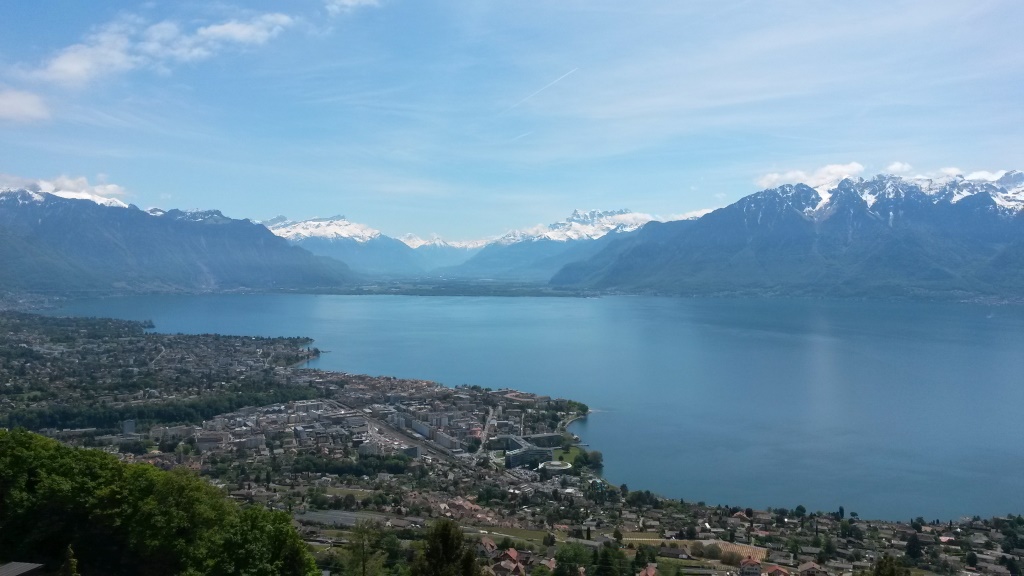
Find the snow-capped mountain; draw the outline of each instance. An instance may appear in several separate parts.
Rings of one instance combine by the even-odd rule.
[[[813,188],[804,184],[789,184],[757,192],[693,221],[664,223],[645,227],[628,240],[613,243],[588,260],[567,265],[552,280],[559,285],[632,291],[691,293],[751,292],[880,295],[958,294],[982,292],[995,293],[1024,289],[1024,175],[1012,170],[984,178],[947,177],[939,178],[905,178],[884,174],[869,179],[847,178],[832,186]]]
[[[404,243],[414,249],[419,249],[425,247],[462,249],[478,249],[493,241],[493,239],[484,239],[465,241],[447,241],[435,234],[431,235],[428,239],[424,239],[412,233],[408,233],[397,238]]]
[[[348,220],[343,216],[335,216],[324,218],[317,218],[301,221],[291,221],[281,215],[271,220],[262,223],[276,235],[295,242],[313,238],[328,240],[342,240],[347,239],[362,243],[372,240],[381,236],[381,232],[366,225],[352,222]]]
[[[472,241],[448,241],[435,234],[425,239],[411,233],[393,239],[370,226],[352,222],[342,216],[296,221],[280,216],[262,223],[274,233],[316,254],[341,260],[358,272],[394,277],[451,276],[469,279],[498,277],[527,281],[546,280],[564,263],[563,259],[584,257],[597,249],[597,240],[634,232],[655,217],[626,210],[602,211],[594,210],[586,211],[576,210],[566,219],[553,224],[512,231],[500,236]]]
[[[565,220],[547,225],[540,225],[527,229],[510,231],[494,241],[503,245],[542,240],[549,240],[561,242],[577,240],[594,240],[611,233],[633,232],[656,218],[648,214],[634,213],[626,209],[607,211],[591,210],[582,212],[577,209]]]
[[[803,207],[804,212],[816,219],[827,217],[834,195],[838,191],[856,189],[856,194],[862,199],[869,210],[878,202],[883,206],[906,200],[928,202],[935,205],[956,204],[968,198],[979,197],[989,198],[1001,210],[1011,214],[1024,210],[1024,173],[1016,171],[1001,171],[997,179],[968,179],[961,175],[932,178],[920,176],[911,178],[882,174],[868,180],[861,178],[848,178],[833,186],[814,188],[818,199],[813,207],[808,205]],[[757,194],[769,194],[774,191],[784,196],[792,196],[797,186],[788,185],[774,189],[767,190]]]
[[[443,270],[445,276],[460,278],[493,279],[521,282],[546,281],[563,266],[571,262],[587,258],[598,252],[602,247],[616,238],[630,235],[654,219],[651,215],[634,213],[624,209],[611,211],[585,211],[575,210],[567,219],[548,225],[541,225],[526,229],[510,231],[485,245],[480,252],[461,265]]]
[[[61,190],[57,189],[49,190],[42,190],[37,187],[33,190],[21,188],[0,188],[0,194],[6,194],[10,196],[18,196],[21,202],[41,202],[45,200],[46,196],[53,196],[66,199],[90,201],[99,205],[111,207],[128,208],[129,205],[120,200],[115,198],[105,197],[81,191]]]
[[[443,242],[421,242],[415,251],[408,242],[392,238],[367,225],[353,222],[342,216],[295,221],[290,220],[282,215],[262,223],[273,233],[318,255],[330,257],[348,264],[353,270],[366,274],[405,278],[421,276],[435,266],[427,252],[445,251],[464,252]],[[455,258],[456,262],[464,261],[470,254]],[[441,259],[446,263],[452,259]]]
[[[0,194],[25,193],[18,195],[23,202],[42,202],[48,195],[69,200],[85,200],[103,206],[109,206],[115,208],[125,208],[129,206],[116,198],[111,198],[80,191],[70,190],[62,190],[54,187],[47,181],[48,186],[44,189],[37,183],[31,189],[23,188],[0,188]]]
[[[656,218],[648,214],[634,213],[625,209],[611,211],[590,210],[584,211],[576,210],[565,220],[547,225],[541,225],[519,230],[512,230],[500,236],[467,241],[449,241],[435,234],[425,239],[411,233],[396,238],[413,249],[427,248],[478,249],[493,243],[505,245],[528,241],[550,240],[559,242],[596,239],[610,233],[632,232]],[[363,243],[382,237],[390,238],[368,225],[352,222],[342,216],[293,221],[282,215],[261,223],[277,235],[298,244],[311,238],[333,241],[350,240]]]

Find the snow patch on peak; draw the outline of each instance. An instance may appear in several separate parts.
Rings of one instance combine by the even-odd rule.
[[[610,233],[620,233],[634,231],[656,218],[648,214],[635,213],[625,209],[609,211],[600,211],[596,210],[582,211],[577,209],[563,221],[547,225],[538,225],[530,228],[510,231],[496,240],[497,243],[505,245],[528,241],[550,240],[561,242],[599,238]]]
[[[19,204],[38,203],[43,201],[45,197],[41,194],[24,188],[0,188],[0,197],[12,199]]]
[[[122,208],[128,208],[129,205],[118,199],[98,195],[83,191],[49,189],[42,188],[38,185],[24,188],[0,188],[0,194],[15,195],[19,196],[19,203],[25,203],[34,202],[39,203],[44,202],[48,195],[65,199],[90,201],[103,206]]]
[[[310,238],[320,238],[330,240],[350,239],[360,243],[369,241],[381,236],[381,232],[366,225],[348,221],[344,216],[337,216],[326,218],[317,218],[296,222],[290,221],[280,216],[262,224],[276,235],[295,242]]]
[[[997,205],[1009,211],[1024,211],[1024,173],[1016,171],[976,172],[966,177],[951,170],[937,175],[919,175],[910,177],[888,174],[880,174],[868,180],[857,178],[844,179],[837,187],[821,186],[815,188],[821,199],[816,207],[803,210],[808,216],[826,213],[836,198],[836,191],[857,194],[871,211],[879,201],[899,201],[921,193],[936,204],[944,203],[956,204],[967,198],[981,194],[988,194]],[[793,195],[793,191],[785,186],[773,190],[787,199]],[[761,194],[773,191],[767,190]]]
[[[1013,170],[1011,170],[1004,173],[995,183],[995,184],[1004,188],[1011,192],[1024,190],[1024,172]]]
[[[431,234],[428,239],[424,239],[412,233],[407,233],[398,239],[413,249],[417,249],[423,247],[428,247],[466,249],[473,249],[480,248],[493,240],[489,239],[467,241],[446,241],[436,234]]]
[[[122,208],[128,208],[129,205],[118,199],[105,197],[81,191],[72,191],[61,190],[48,193],[55,196],[67,199],[80,200],[87,200],[103,206]]]
[[[814,188],[818,194],[820,199],[817,205],[810,210],[813,212],[821,211],[829,202],[831,200],[832,192],[836,187],[830,184],[826,184]]]
[[[436,235],[431,235],[431,239],[427,240],[423,239],[412,233],[407,233],[398,238],[401,241],[411,248],[415,249],[425,245],[440,245],[447,244],[441,238]]]

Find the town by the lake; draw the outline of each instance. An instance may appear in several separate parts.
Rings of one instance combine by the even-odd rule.
[[[602,478],[601,446],[589,446],[566,430],[572,420],[587,417],[588,407],[576,401],[507,389],[494,390],[473,386],[446,387],[433,382],[322,371],[303,367],[320,353],[307,339],[155,334],[142,323],[115,320],[62,318],[7,312],[0,314],[0,427],[25,427],[70,445],[110,452],[125,461],[167,469],[188,468],[241,503],[259,503],[288,513],[326,571],[339,568],[335,552],[344,548],[354,527],[371,525],[397,543],[392,565],[398,566],[426,527],[439,518],[455,520],[473,545],[484,573],[498,576],[548,574],[581,550],[597,559],[590,569],[600,571],[600,552],[611,549],[629,561],[637,575],[846,576],[869,572],[881,565],[906,567],[915,573],[1017,575],[1024,552],[1024,517],[970,517],[940,521],[926,515],[899,521],[860,518],[853,503],[835,510],[808,510],[798,502],[784,508],[753,509],[741,503],[720,504],[663,497],[640,486],[614,485]]]

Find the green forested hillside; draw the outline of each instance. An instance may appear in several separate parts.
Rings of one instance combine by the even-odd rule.
[[[187,470],[163,471],[146,464],[126,464],[100,451],[67,447],[51,439],[20,430],[0,432],[0,562],[17,561],[46,563],[49,569],[58,570],[70,545],[80,574],[163,576],[183,574],[255,575],[307,575],[317,573],[315,563],[286,514],[257,507],[242,508],[226,498],[222,492]]]

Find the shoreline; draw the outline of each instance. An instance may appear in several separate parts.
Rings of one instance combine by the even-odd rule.
[[[646,482],[642,483],[634,478],[638,489],[642,484],[656,493],[685,497],[689,499],[719,502],[734,502],[743,501],[765,505],[795,504],[802,500],[807,503],[803,495],[797,494],[790,497],[777,498],[755,494],[721,496],[716,494],[721,491],[712,486],[712,491],[704,490],[705,484],[701,484],[701,476],[694,480],[683,475],[668,479],[663,482],[655,482],[656,487]],[[609,444],[606,434],[597,434],[608,427],[590,425],[589,429],[591,433],[606,439],[602,442],[596,444],[591,437],[583,441],[590,440],[592,450],[598,450],[607,456],[609,455],[609,445],[611,445],[611,455],[618,454],[618,457],[605,462],[604,468],[601,472],[602,477],[609,477],[622,476],[616,480],[620,482],[629,482],[630,474],[630,468],[624,462],[621,442]],[[337,364],[339,346],[327,344],[327,348],[332,348],[333,353],[329,355],[336,361],[325,360],[328,355],[302,360],[295,369],[322,370],[326,372],[342,372],[375,373],[379,375],[396,373],[382,366],[380,370],[363,371],[357,366],[350,366],[349,370],[334,368],[327,368],[323,365]],[[889,511],[884,507],[878,506],[869,511],[859,510],[878,518],[900,518],[906,516],[904,509],[916,515],[918,510],[927,510],[927,507],[917,508],[905,506],[895,511]],[[966,514],[983,514],[996,513],[988,509],[983,509],[978,512],[972,511],[950,510],[939,513],[939,517],[956,519]],[[452,379],[436,378],[440,374],[434,374],[434,382],[451,382],[443,384],[447,388],[457,387],[456,382],[466,383],[480,381],[468,379]],[[827,497],[816,502],[811,502],[810,506],[827,508],[840,501]],[[562,394],[585,401],[592,399],[580,396],[580,391],[586,396],[592,396],[583,390],[576,390],[575,395],[569,390],[563,390]],[[585,416],[580,415],[565,420],[561,428],[566,431],[578,420]],[[1002,513],[1011,512],[1017,512],[1013,506],[1007,506],[1005,499],[997,511]],[[645,458],[643,462],[647,465],[658,467],[664,464],[655,459],[649,460]],[[398,373],[406,372],[404,378],[415,379],[411,370],[404,370],[398,369]],[[855,510],[861,508],[857,505],[850,506],[851,499],[845,502],[846,506]],[[537,382],[532,385],[532,391],[538,393],[545,393],[537,388]],[[311,361],[316,359],[321,366],[314,367],[310,366]],[[943,503],[939,502],[940,507],[932,510],[944,510]],[[695,462],[694,466],[707,468],[707,466]],[[610,418],[601,418],[602,421],[610,421]],[[551,390],[552,395],[560,392]],[[630,462],[636,462],[637,458],[633,458]],[[630,456],[628,451],[624,456]],[[928,516],[934,516],[934,511]],[[319,336],[316,340],[323,340]],[[342,358],[347,357],[343,353]]]

